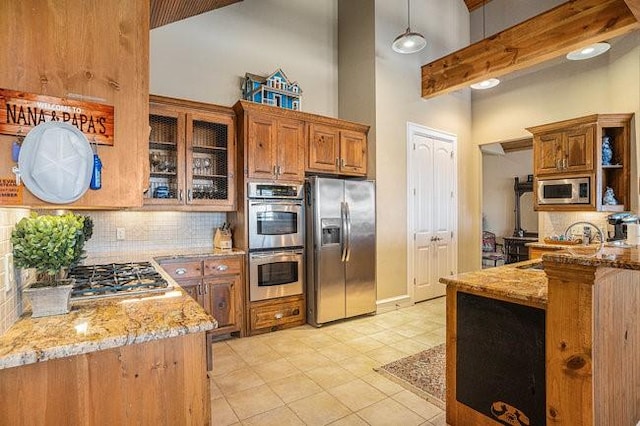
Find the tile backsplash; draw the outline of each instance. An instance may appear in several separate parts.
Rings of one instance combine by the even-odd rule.
[[[94,222],[94,232],[92,237],[85,245],[87,257],[84,264],[91,264],[145,260],[152,256],[160,254],[169,254],[187,250],[211,250],[213,246],[213,236],[215,228],[220,226],[226,221],[226,214],[217,212],[143,212],[121,211],[78,211],[74,213],[91,216]],[[118,231],[123,239],[118,239]]]
[[[606,240],[607,237],[607,230],[608,226],[607,217],[610,213],[596,212],[539,212],[538,219],[538,226],[539,240],[542,241],[547,237],[554,235],[563,235],[569,226],[574,223],[580,221],[590,222],[597,226],[602,231]],[[581,230],[576,227],[574,231],[578,232]]]
[[[22,313],[23,308],[22,301],[22,289],[26,286],[35,278],[35,274],[30,271],[26,271],[19,275],[20,269],[13,269],[13,262],[9,262],[6,266],[4,260],[7,255],[12,253],[12,248],[10,240],[12,231],[19,220],[29,214],[29,209],[4,208],[0,208],[0,334],[4,333],[17,319]],[[6,277],[10,279],[8,287],[4,286]]]

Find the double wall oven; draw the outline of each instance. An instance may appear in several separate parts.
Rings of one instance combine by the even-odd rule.
[[[303,294],[304,270],[304,234],[305,226],[303,185],[293,184],[282,184],[250,182],[247,189],[248,206],[249,273],[250,301],[257,301],[299,294]]]

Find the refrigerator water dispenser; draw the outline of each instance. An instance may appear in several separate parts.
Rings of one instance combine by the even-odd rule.
[[[334,219],[321,219],[321,245],[324,246],[332,245],[336,245],[340,244],[341,238],[341,227],[339,217]]]

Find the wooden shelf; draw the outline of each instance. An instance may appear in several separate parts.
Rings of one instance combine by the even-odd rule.
[[[623,169],[624,166],[621,164],[618,164],[614,165],[601,165],[602,169]]]

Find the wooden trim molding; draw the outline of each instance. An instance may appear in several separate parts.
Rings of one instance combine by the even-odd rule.
[[[474,11],[474,10],[484,6],[485,5],[491,1],[492,0],[465,0],[465,3],[469,11],[470,12]]]
[[[625,0],[625,2],[627,6],[631,11],[638,21],[640,21],[640,0]]]
[[[640,0],[571,0],[550,10],[469,46],[422,66],[422,98],[429,98],[456,90],[491,77],[497,77],[532,66],[562,55],[589,44],[609,39],[640,28],[640,24],[636,18]]]

